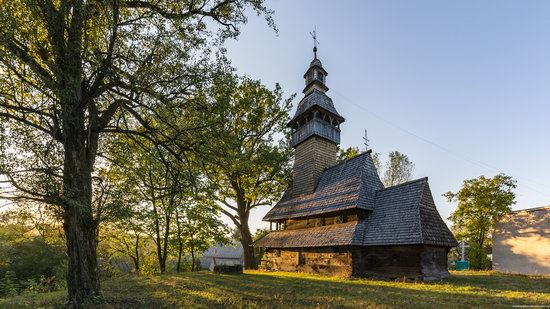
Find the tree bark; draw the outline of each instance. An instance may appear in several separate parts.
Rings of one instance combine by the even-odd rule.
[[[189,235],[190,241],[190,250],[192,262],[191,270],[192,272],[196,270],[195,259],[195,247],[194,234],[192,231]]]
[[[140,259],[139,246],[139,242],[140,238],[139,233],[137,236],[136,234],[135,251],[135,269],[138,274],[140,271]]]
[[[248,224],[248,217],[246,217],[245,220],[241,220],[240,229],[241,239],[241,243],[243,248],[244,264],[244,269],[255,269],[254,249],[252,245],[253,242],[251,233]]]
[[[192,245],[191,248],[191,257],[192,265],[191,270],[193,273],[196,269],[195,262],[195,258],[194,245]]]
[[[177,231],[178,245],[178,258],[176,272],[178,273],[180,272],[181,262],[183,251],[183,243],[182,239],[180,222],[179,217],[179,213],[177,209],[175,214]]]
[[[95,157],[95,145],[97,145],[97,136],[84,137],[84,111],[80,115],[70,114],[66,123],[66,137],[64,145],[64,160],[63,179],[64,189],[63,193],[64,209],[64,229],[66,237],[68,260],[68,268],[67,279],[69,299],[72,306],[79,307],[84,303],[100,296],[100,286],[97,260],[96,256],[97,236],[97,223],[94,219],[92,211],[92,170]]]

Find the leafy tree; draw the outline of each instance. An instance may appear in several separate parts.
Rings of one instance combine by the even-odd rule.
[[[503,215],[511,211],[511,205],[515,203],[515,195],[512,190],[516,187],[516,181],[509,176],[502,174],[498,174],[492,178],[488,178],[481,176],[475,179],[465,180],[460,190],[456,193],[448,192],[444,195],[450,202],[454,201],[458,202],[458,207],[449,218],[453,223],[453,230],[457,238],[467,240],[471,247],[469,255],[472,268],[477,269],[485,268],[487,258],[485,248],[488,243],[490,243],[493,229],[495,225]]]
[[[256,241],[262,238],[271,232],[270,231],[268,228],[260,228],[262,229],[257,229],[253,237],[253,241]]]
[[[383,177],[383,182],[386,187],[390,187],[398,184],[403,183],[411,179],[414,168],[414,164],[409,159],[407,155],[403,154],[398,151],[391,151],[388,156],[388,162],[384,165],[385,169]]]
[[[108,224],[104,224],[100,234],[98,250],[98,254],[108,260],[114,255],[121,255],[130,258],[133,264],[134,271],[138,273],[141,272],[141,266],[143,258],[143,250],[145,246],[146,238],[145,223],[145,217],[143,213],[138,212],[136,207],[136,210],[126,216]]]
[[[373,162],[385,186],[388,187],[396,185],[407,181],[411,179],[414,168],[414,164],[409,160],[408,156],[397,151],[391,151],[388,156],[388,161],[384,164],[381,163],[379,153],[372,153]],[[337,163],[341,163],[354,157],[360,154],[361,152],[358,147],[350,147],[346,149],[338,148]]]
[[[16,275],[14,271],[6,271],[0,279],[0,296],[12,296],[17,295],[18,291],[20,288]]]
[[[181,201],[184,188],[188,186],[188,182],[183,176],[178,160],[166,150],[147,140],[140,138],[129,138],[121,136],[109,145],[109,157],[115,164],[110,165],[111,173],[116,174],[118,186],[126,191],[128,195],[134,196],[135,203],[132,208],[141,210],[142,216],[143,231],[149,235],[155,243],[160,272],[164,274],[167,270],[166,265],[169,254],[169,246],[172,233],[173,222],[176,209]],[[126,213],[128,219],[133,220],[137,219],[137,212]],[[134,239],[139,246],[139,234],[135,234]]]
[[[248,222],[251,210],[262,205],[269,205],[280,197],[287,185],[290,173],[291,148],[286,138],[277,143],[274,139],[282,133],[289,134],[286,126],[292,98],[284,100],[278,84],[273,92],[257,81],[246,78],[238,78],[230,73],[218,76],[210,90],[197,99],[205,106],[209,106],[208,117],[214,121],[207,139],[213,142],[204,144],[201,152],[205,168],[205,173],[209,178],[214,188],[213,198],[222,206],[221,212],[231,219],[240,232],[240,241],[243,247],[245,268],[254,268],[254,250],[252,246],[252,236]]]
[[[144,136],[158,143],[166,143],[163,132],[149,124],[146,115],[155,115],[155,109],[163,102],[174,99],[184,101],[189,92],[208,75],[209,49],[225,38],[238,36],[238,26],[245,22],[248,9],[266,15],[271,24],[271,12],[264,7],[262,0],[137,1],[117,0],[97,1],[39,0],[35,1],[1,0],[0,5],[0,114],[4,142],[14,148],[13,139],[21,139],[18,145],[26,150],[34,144],[40,145],[39,150],[54,151],[56,155],[36,166],[28,164],[15,169],[10,161],[15,156],[2,150],[1,156],[5,159],[1,172],[6,175],[21,197],[61,206],[69,261],[67,278],[69,299],[74,306],[80,306],[88,299],[96,299],[100,294],[100,288],[96,255],[97,221],[92,210],[93,176],[98,151],[104,134],[114,132]],[[24,186],[24,179],[42,179],[42,188]],[[212,24],[222,25],[218,41],[208,29],[212,29]],[[128,124],[138,124],[147,130],[139,130]],[[25,135],[14,135],[19,129]]]
[[[177,272],[179,273],[182,256],[184,250],[190,254],[191,260],[191,271],[195,271],[197,262],[196,259],[197,255],[202,253],[208,249],[211,245],[218,244],[225,244],[229,242],[227,235],[230,229],[218,218],[218,210],[211,206],[198,204],[191,205],[187,204],[182,204],[176,211],[176,217],[177,233],[176,237],[178,250]]]
[[[50,289],[53,286],[57,286],[65,271],[66,263],[66,255],[61,242],[56,240],[52,237],[47,241],[37,233],[37,229],[31,219],[21,216],[16,211],[11,211],[3,214],[0,218],[0,295],[5,294],[12,294],[26,288],[34,282],[48,283]]]
[[[346,161],[360,154],[360,151],[358,147],[349,147],[345,149],[339,147],[338,149],[337,158],[337,162],[338,164]]]

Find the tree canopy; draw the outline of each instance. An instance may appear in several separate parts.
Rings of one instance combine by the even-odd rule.
[[[376,152],[372,153],[373,162],[382,181],[385,187],[388,187],[400,184],[410,180],[413,174],[414,168],[414,163],[409,160],[408,156],[398,151],[393,151],[388,154],[388,160],[384,165],[380,160],[380,154]],[[337,155],[337,163],[341,163],[354,157],[362,153],[358,147],[349,147],[345,149],[339,148]]]
[[[221,211],[232,220],[241,233],[241,241],[245,254],[245,268],[254,268],[254,254],[252,245],[252,236],[248,223],[250,211],[256,207],[269,205],[278,199],[287,186],[290,175],[291,148],[288,137],[289,132],[286,126],[288,121],[292,98],[284,99],[280,86],[276,85],[275,90],[270,90],[259,82],[248,78],[239,78],[232,74],[223,74],[216,78],[211,88],[197,99],[205,106],[209,106],[208,115],[201,116],[200,119],[212,119],[213,123],[204,139],[217,143],[204,143],[201,147],[201,155],[205,174],[209,179],[213,189],[212,196],[221,206]]]
[[[239,26],[247,21],[246,12],[263,14],[270,25],[274,27],[270,11],[264,5],[262,0],[141,1],[121,0],[95,1],[73,0],[40,0],[34,1],[0,0],[0,139],[0,172],[15,190],[1,196],[6,198],[42,202],[60,207],[68,255],[68,288],[71,304],[78,307],[88,300],[98,299],[100,291],[96,253],[98,218],[92,205],[98,187],[94,185],[104,134],[113,133],[139,136],[163,147],[174,156],[179,156],[194,144],[183,134],[174,134],[178,127],[168,115],[177,115],[186,109],[189,97],[210,80],[213,71],[223,57],[223,40],[239,35]]]
[[[465,240],[470,244],[471,248],[470,255],[471,267],[475,269],[487,268],[486,245],[491,242],[491,237],[494,226],[501,218],[505,214],[511,211],[511,207],[515,202],[515,195],[513,191],[516,187],[516,181],[509,176],[503,174],[499,174],[491,178],[486,178],[484,175],[474,179],[465,180],[460,190],[455,193],[451,192],[447,192],[444,196],[451,202],[458,202],[457,209],[453,212],[449,218],[453,224],[452,228],[457,238]]]

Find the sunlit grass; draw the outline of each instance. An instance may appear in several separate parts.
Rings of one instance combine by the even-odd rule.
[[[222,275],[206,272],[175,274],[151,277],[130,275],[108,279],[103,282],[103,293],[106,304],[104,308],[291,308],[363,308],[374,305],[385,307],[425,308],[506,307],[531,305],[550,306],[550,276],[530,276],[499,274],[492,272],[453,272],[451,278],[443,282],[427,283],[394,282],[390,281],[340,278],[297,273],[248,271],[243,275]],[[63,306],[65,299],[65,292],[57,292],[35,295],[26,295],[0,300],[0,307],[12,308],[27,307],[55,308]]]

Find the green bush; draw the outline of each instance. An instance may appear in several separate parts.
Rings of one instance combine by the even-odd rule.
[[[11,271],[6,271],[3,276],[0,280],[0,296],[4,297],[9,296],[13,296],[17,294],[19,289],[19,286],[17,278],[15,272]]]
[[[44,242],[41,237],[34,237],[29,239],[18,240],[13,242],[4,241],[0,243],[0,277],[0,294],[8,294],[24,290],[32,292],[45,291],[52,291],[58,289],[63,286],[66,273],[66,256],[64,248],[60,246],[50,245]]]
[[[470,269],[477,270],[490,270],[492,267],[492,262],[488,257],[485,249],[474,246],[472,246],[471,249],[468,254],[468,258],[470,262]]]
[[[38,280],[34,279],[28,280],[25,284],[25,292],[34,294],[41,293],[50,292],[58,290],[65,286],[65,281],[61,280],[57,277],[49,277],[41,276]]]

